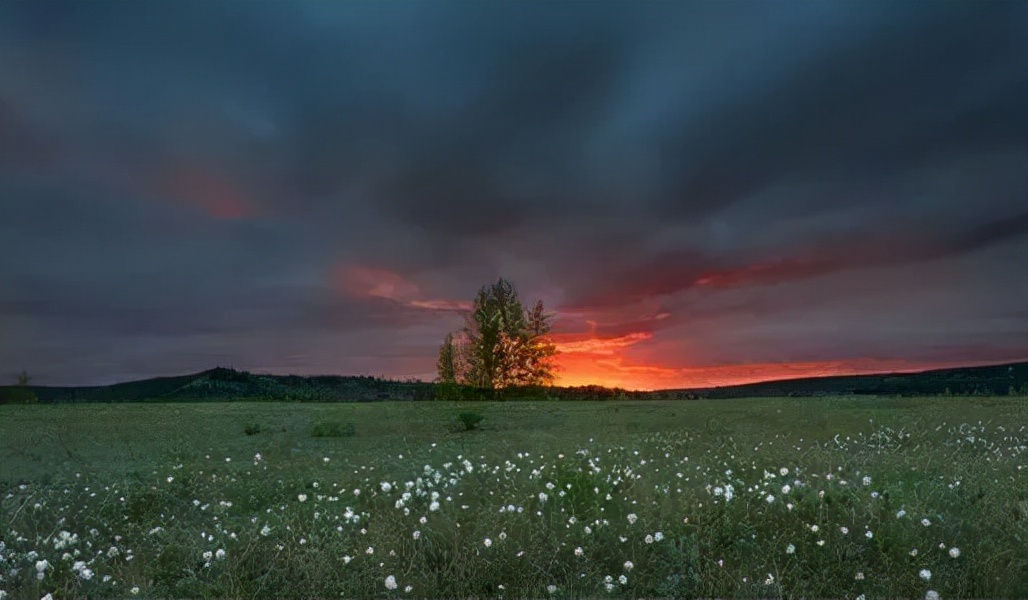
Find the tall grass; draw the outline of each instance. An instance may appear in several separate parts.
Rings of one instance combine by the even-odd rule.
[[[837,597],[1028,597],[1028,426],[1021,403],[983,399],[972,401],[898,401],[881,408],[867,400],[729,401],[724,403],[476,404],[475,410],[487,417],[474,435],[453,429],[454,404],[353,406],[157,405],[155,416],[132,406],[104,407],[121,422],[101,449],[102,420],[87,407],[4,407],[0,412],[3,496],[0,500],[0,588],[11,597],[304,597]],[[313,424],[354,421],[356,436],[311,438]],[[270,425],[258,435],[246,436],[242,424],[256,421]],[[147,419],[159,419],[165,427],[147,430]],[[56,443],[32,446],[33,437]]]

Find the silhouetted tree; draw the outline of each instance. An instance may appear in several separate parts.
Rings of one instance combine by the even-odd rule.
[[[550,337],[552,315],[546,312],[542,301],[539,299],[528,315],[528,325],[530,337],[528,370],[531,374],[529,384],[534,385],[547,385],[552,384],[554,377],[554,367],[552,359],[558,352]]]
[[[22,403],[26,404],[38,402],[38,398],[29,386],[31,378],[24,370],[16,376],[16,385],[6,389],[0,398],[0,403]]]
[[[482,287],[475,297],[471,311],[466,318],[466,325],[458,339],[451,333],[440,350],[439,375],[440,381],[448,381],[451,364],[454,382],[488,389],[530,385],[545,385],[553,381],[553,358],[557,348],[549,341],[550,317],[539,300],[530,312],[524,308],[512,283],[502,278],[492,285]]]
[[[439,350],[439,355],[437,363],[438,378],[440,383],[456,383],[456,371],[454,359],[455,350],[454,346],[453,333],[447,335]]]

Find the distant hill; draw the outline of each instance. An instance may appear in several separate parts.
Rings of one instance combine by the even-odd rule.
[[[240,401],[365,402],[383,400],[484,399],[506,399],[600,400],[616,398],[635,399],[673,399],[856,395],[910,396],[929,395],[1028,395],[1028,361],[1001,365],[931,370],[917,373],[818,377],[772,381],[723,387],[636,392],[592,386],[565,388],[526,388],[490,391],[415,381],[397,381],[361,376],[281,376],[256,374],[219,367],[191,375],[147,379],[104,386],[76,387],[27,386],[0,386],[0,404],[19,403],[29,400],[45,403],[218,401]]]
[[[393,399],[421,400],[432,398],[433,384],[418,382],[401,382],[361,376],[280,376],[256,374],[219,367],[191,375],[156,378],[115,384],[107,386],[71,387],[36,386],[0,386],[0,404],[9,401],[14,393],[32,392],[41,403],[172,401],[218,401],[247,400],[329,402],[354,402]]]
[[[929,395],[1008,395],[1012,389],[1015,394],[1028,395],[1028,362],[1020,362],[999,365],[938,369],[912,373],[897,373],[788,379],[714,388],[682,390],[676,392],[714,398],[850,395],[902,395],[906,396]]]

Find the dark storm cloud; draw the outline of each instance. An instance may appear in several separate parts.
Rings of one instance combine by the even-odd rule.
[[[1025,315],[1015,308],[1027,291],[1005,280],[1028,256],[1028,37],[1028,5],[1016,2],[923,4],[909,3],[222,3],[4,2],[0,7],[0,305],[4,326],[1,378],[25,367],[59,383],[148,374],[147,361],[192,367],[191,346],[203,357],[237,356],[237,364],[292,371],[375,371],[430,376],[436,340],[460,322],[451,307],[500,274],[515,279],[524,295],[560,308],[564,332],[616,337],[646,333],[631,351],[676,364],[771,359],[843,359],[894,347],[897,359],[990,358],[1028,345]],[[856,323],[907,312],[916,295],[925,328],[955,332],[922,343],[883,326],[871,341]],[[87,338],[106,348],[101,368],[80,357]],[[936,294],[920,295],[919,288],[931,270],[962,275],[938,278]],[[978,278],[974,303],[957,300],[970,272]],[[809,305],[824,312],[806,336],[802,316]],[[691,344],[698,335],[711,337],[706,355]],[[1004,322],[1006,335],[986,324]]]
[[[954,232],[940,232],[927,235],[916,231],[917,223],[906,223],[880,235],[864,232],[846,239],[806,240],[796,244],[794,248],[783,248],[784,257],[745,262],[752,257],[742,257],[743,263],[731,262],[736,257],[687,253],[668,253],[641,264],[634,265],[626,272],[613,271],[612,284],[606,288],[593,286],[593,295],[579,300],[583,307],[610,306],[702,287],[723,288],[775,284],[814,277],[841,271],[873,267],[885,267],[912,264],[964,255],[1008,240],[1028,236],[1028,211],[1023,213],[990,221]],[[627,290],[622,286],[625,280],[633,282]]]
[[[741,102],[718,107],[699,121],[686,122],[679,141],[669,143],[664,165],[671,184],[663,206],[671,215],[687,215],[697,209],[719,209],[785,177],[804,172],[816,176],[821,172],[858,181],[889,176],[931,158],[1011,145],[1024,147],[1028,99],[1023,72],[1028,49],[1021,34],[1025,10],[1008,3],[984,7],[952,3],[931,12],[897,9],[894,14],[883,14],[878,28],[852,47],[829,48],[822,54],[805,57],[793,65],[773,65],[755,55],[750,58],[766,69],[782,69],[781,76]],[[835,22],[818,35],[845,34],[847,23]]]

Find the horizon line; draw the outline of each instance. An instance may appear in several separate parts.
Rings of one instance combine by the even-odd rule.
[[[870,377],[896,375],[913,375],[952,370],[980,368],[1011,367],[1017,365],[1028,364],[1028,357],[1011,361],[979,364],[965,363],[941,367],[902,369],[889,371],[838,373],[819,375],[763,379],[742,383],[697,387],[676,387],[649,389],[634,389],[590,383],[575,385],[552,385],[543,387],[570,389],[589,387],[597,387],[603,389],[645,393],[706,391],[750,386],[773,383],[846,377]],[[125,380],[107,384],[73,385],[27,385],[33,388],[101,388],[160,379],[167,379],[200,375],[219,369],[256,376],[313,378],[319,377],[362,378],[377,379],[396,383],[435,384],[440,382],[412,377],[392,377],[384,375],[324,373],[303,375],[292,373],[282,375],[219,365],[196,372],[171,375],[158,375],[142,378]],[[17,387],[19,384],[5,384],[0,387]],[[739,365],[723,365],[723,367],[741,366],[744,362]]]

